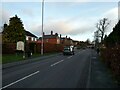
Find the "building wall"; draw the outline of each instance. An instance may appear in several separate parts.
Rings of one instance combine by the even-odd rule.
[[[26,36],[26,40],[30,42],[36,42],[37,40],[37,38],[29,36]]]
[[[60,44],[60,40],[56,38],[52,38],[48,39],[44,39],[44,42],[47,43],[56,44]]]

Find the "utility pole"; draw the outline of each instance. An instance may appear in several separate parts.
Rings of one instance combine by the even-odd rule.
[[[43,55],[43,42],[44,44],[43,39],[43,26],[44,14],[44,0],[42,2],[42,36],[41,49],[41,55]]]

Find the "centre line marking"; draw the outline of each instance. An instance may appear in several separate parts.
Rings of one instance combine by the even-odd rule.
[[[40,72],[38,71],[37,71],[33,73],[20,79],[16,81],[5,86],[1,88],[0,89],[0,90],[6,88],[15,84],[21,81],[34,75]]]
[[[96,57],[92,57],[92,59],[96,59]]]
[[[70,56],[66,58],[71,58],[73,56]]]
[[[57,62],[49,66],[51,66],[51,67],[59,63],[64,61],[65,60],[61,60]]]

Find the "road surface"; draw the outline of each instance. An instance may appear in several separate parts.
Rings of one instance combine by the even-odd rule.
[[[7,88],[89,88],[90,86],[91,64],[91,60],[94,59],[93,53],[96,53],[91,49],[84,49],[82,50],[77,50],[75,53],[75,55],[69,55],[65,56],[61,54],[60,55],[56,55],[53,57],[42,60],[39,61],[26,64],[13,67],[5,69],[3,69],[3,80],[2,89]]]

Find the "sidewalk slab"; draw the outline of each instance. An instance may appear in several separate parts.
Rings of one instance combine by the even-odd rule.
[[[113,79],[112,74],[111,75],[110,71],[106,65],[99,59],[99,55],[96,55],[98,54],[94,51],[95,52],[91,54],[94,54],[92,56],[93,58],[91,60],[91,73],[90,77],[91,75],[90,82],[90,88],[117,88],[118,87],[115,83]]]

